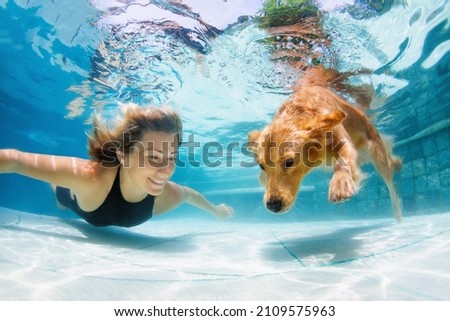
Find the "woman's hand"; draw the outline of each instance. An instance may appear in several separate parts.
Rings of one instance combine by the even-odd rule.
[[[153,212],[162,213],[170,209],[175,207],[181,203],[184,202],[206,211],[211,214],[218,218],[223,219],[233,217],[234,211],[232,207],[225,204],[220,204],[216,206],[206,199],[203,195],[189,187],[185,186],[181,186],[177,184],[172,182],[168,182],[167,186],[167,190],[166,195],[161,195],[156,198],[155,207],[155,211],[156,209],[156,205],[158,205],[157,211]],[[171,207],[167,206],[167,202],[172,202]]]
[[[215,206],[214,213],[215,216],[222,219],[232,217],[234,213],[234,211],[232,207],[225,204],[222,204]]]

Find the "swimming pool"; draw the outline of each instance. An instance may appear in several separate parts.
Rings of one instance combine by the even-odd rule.
[[[393,137],[395,153],[403,159],[403,170],[394,177],[406,220],[398,225],[392,217],[387,189],[371,166],[362,167],[368,175],[360,192],[350,201],[337,205],[326,202],[330,172],[314,171],[305,178],[294,209],[283,215],[273,215],[264,208],[257,167],[245,149],[248,131],[262,128],[289,94],[297,72],[272,58],[268,32],[258,25],[264,1],[97,1],[44,1],[0,0],[1,128],[0,148],[15,148],[32,152],[86,157],[86,131],[90,131],[89,117],[93,111],[101,111],[113,120],[119,102],[158,105],[167,103],[179,110],[184,124],[183,140],[174,181],[197,189],[215,203],[227,203],[235,208],[234,218],[220,222],[186,205],[133,229],[97,228],[86,225],[69,212],[58,210],[49,185],[13,174],[0,175],[0,238],[4,244],[1,256],[0,298],[4,300],[283,300],[448,300],[450,296],[449,251],[450,235],[450,179],[449,2],[417,0],[392,1],[321,1],[324,29],[333,41],[331,50],[317,46],[322,62],[342,70],[371,69],[372,75],[355,80],[375,86],[374,100],[368,111],[379,131]]]

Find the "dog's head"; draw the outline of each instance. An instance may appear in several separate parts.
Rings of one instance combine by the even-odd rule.
[[[266,189],[263,202],[266,208],[275,213],[281,214],[289,210],[295,202],[303,177],[314,168],[322,165],[326,157],[326,149],[325,132],[330,131],[344,119],[345,115],[342,111],[335,111],[321,115],[317,115],[308,119],[293,117],[279,117],[261,131],[253,131],[248,134],[248,149],[254,153],[255,160],[261,168],[260,182]]]

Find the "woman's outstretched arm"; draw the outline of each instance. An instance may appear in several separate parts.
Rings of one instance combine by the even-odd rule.
[[[199,192],[189,187],[176,184],[172,182],[168,182],[165,191],[161,195],[156,198],[155,202],[154,213],[159,214],[172,209],[185,202],[196,207],[206,211],[214,215],[219,218],[225,218],[233,216],[233,208],[224,204],[215,205],[210,202]]]
[[[89,178],[91,179],[95,177],[95,167],[100,165],[88,160],[73,157],[57,156],[24,152],[14,149],[0,149],[0,173],[16,173],[60,186],[77,189]]]

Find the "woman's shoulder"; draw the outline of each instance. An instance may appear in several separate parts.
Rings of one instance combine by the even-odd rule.
[[[91,171],[91,175],[90,175],[93,182],[101,182],[102,184],[107,183],[114,181],[118,171],[118,167],[116,166],[102,166],[104,165],[97,163],[99,162],[92,161],[88,166],[88,171]]]
[[[78,188],[85,188],[89,186],[91,190],[92,186],[100,186],[111,183],[114,179],[117,172],[117,167],[111,167],[104,166],[100,163],[95,161],[89,160],[80,160],[78,168],[80,177],[79,184]]]
[[[176,207],[183,202],[184,198],[184,192],[183,187],[173,182],[168,181],[163,191],[159,196],[155,196],[154,214],[159,214],[167,211]]]
[[[103,167],[94,161],[84,163],[85,168],[80,170],[85,172],[82,179],[78,180],[71,188],[77,196],[77,199],[81,202],[94,199],[95,200],[100,199],[104,200],[109,192],[114,181],[117,172],[117,168],[111,167]]]
[[[164,202],[168,200],[178,200],[182,197],[182,193],[181,186],[173,182],[169,181],[168,181],[165,186],[162,193],[159,195],[155,196],[155,200],[163,201]]]

